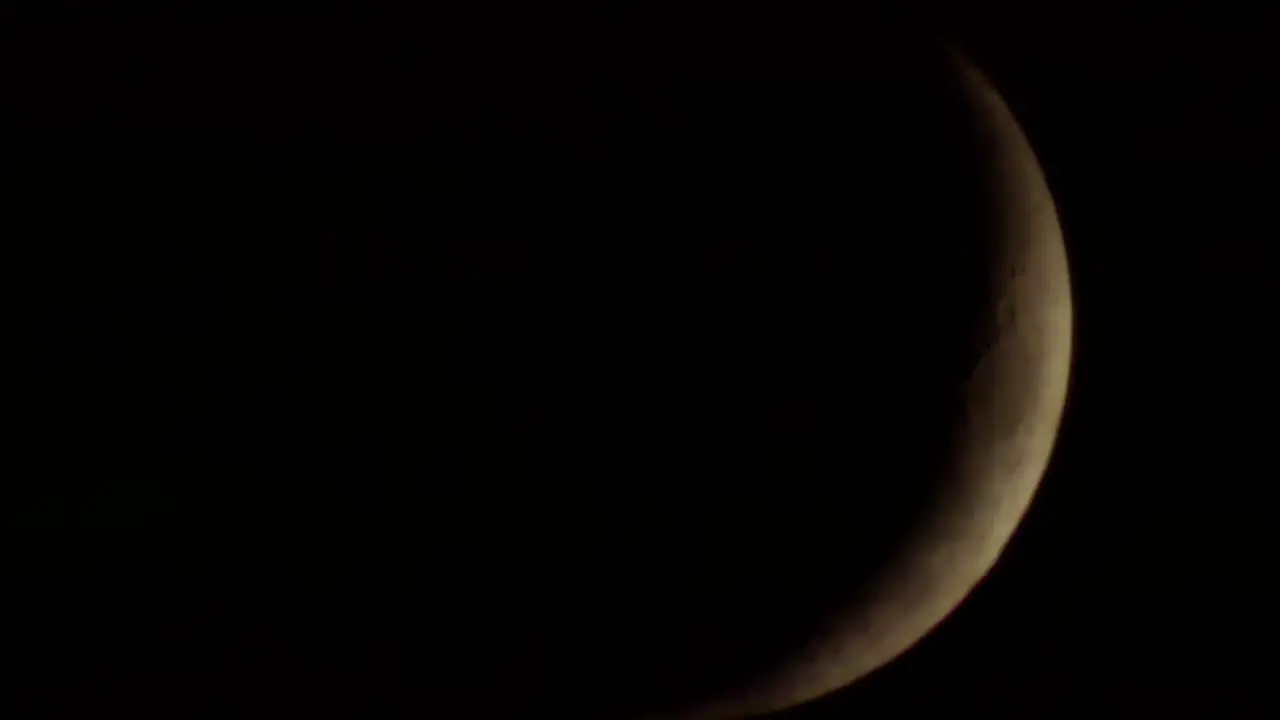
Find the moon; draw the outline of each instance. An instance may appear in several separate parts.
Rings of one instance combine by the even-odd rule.
[[[988,198],[987,304],[980,334],[981,358],[962,385],[961,408],[950,434],[948,472],[914,532],[863,595],[815,632],[801,653],[781,669],[735,693],[664,718],[734,718],[774,712],[803,703],[853,683],[904,653],[945,619],[994,565],[1028,507],[1051,457],[1067,394],[1071,355],[1073,314],[1067,257],[1052,196],[1029,141],[991,81],[957,52],[950,61],[985,159],[982,182]]]

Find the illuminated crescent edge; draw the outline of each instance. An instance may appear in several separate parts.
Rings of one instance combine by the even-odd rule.
[[[828,623],[784,670],[738,693],[663,718],[736,718],[773,712],[807,702],[850,684],[902,655],[949,616],[993,567],[1028,508],[1050,460],[1066,399],[1071,365],[1073,312],[1067,258],[1053,199],[1032,148],[1009,108],[987,78],[955,51],[951,51],[979,134],[992,156],[987,172],[988,187],[1001,189],[1003,200],[995,211],[993,287],[1005,289],[986,319],[991,341],[963,387],[963,418],[954,426],[950,480],[929,507],[921,529],[861,600]]]

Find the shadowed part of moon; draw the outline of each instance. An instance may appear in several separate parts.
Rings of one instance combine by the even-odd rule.
[[[684,51],[645,41],[598,64],[574,61],[533,75],[551,85],[536,98],[583,121],[529,125],[523,100],[467,94],[466,119],[435,124],[391,171],[353,149],[222,144],[193,159],[161,148],[77,158],[84,218],[131,235],[183,269],[125,283],[80,263],[105,291],[84,308],[68,300],[55,381],[39,389],[86,410],[64,419],[63,404],[41,401],[49,427],[78,427],[79,450],[46,453],[129,469],[117,484],[83,476],[84,512],[31,531],[28,545],[68,548],[57,562],[95,562],[235,579],[226,627],[268,626],[295,669],[374,679],[400,700],[494,716],[620,717],[632,710],[699,707],[713,718],[786,707],[848,683],[897,656],[949,612],[992,563],[1028,501],[1047,459],[1065,389],[1071,315],[1065,261],[1049,195],[1025,140],[990,85],[967,69],[961,84],[941,82],[940,64],[893,38],[837,30],[829,40],[762,45],[753,35],[720,54],[693,36]],[[207,173],[238,178],[225,192],[193,193],[166,178]],[[275,677],[274,655],[235,650],[240,677]],[[71,182],[39,153],[50,188]],[[169,222],[194,238],[177,252]],[[200,642],[222,645],[221,630],[207,630]],[[119,193],[95,193],[97,183],[121,183]]]
[[[987,213],[984,219],[987,298],[979,328],[976,362],[960,388],[960,408],[942,478],[915,528],[875,580],[858,593],[858,598],[813,635],[804,650],[777,672],[747,686],[746,690],[680,717],[735,717],[775,711],[811,700],[859,679],[900,655],[943,620],[992,567],[1028,506],[1050,458],[1067,392],[1071,349],[1072,307],[1066,256],[1052,198],[1029,143],[997,91],[979,71],[956,54],[952,61],[978,143]]]

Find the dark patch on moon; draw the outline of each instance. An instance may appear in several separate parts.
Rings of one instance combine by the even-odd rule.
[[[423,487],[430,499],[400,504],[406,509],[434,506],[448,519],[427,534],[471,534],[465,578],[440,579],[475,618],[474,635],[458,635],[458,647],[493,647],[480,666],[510,664],[522,692],[586,704],[622,697],[672,705],[769,670],[875,571],[906,532],[937,474],[958,387],[975,362],[974,323],[984,302],[975,169],[959,111],[933,83],[931,58],[899,55],[892,84],[872,66],[856,70],[803,67],[769,85],[744,77],[740,86],[722,82],[710,100],[689,88],[690,124],[659,132],[642,154],[624,143],[615,162],[562,162],[541,191],[515,200],[541,227],[518,246],[519,267],[487,275],[484,258],[460,257],[479,269],[454,297],[470,303],[451,380],[457,444],[441,450],[456,483]],[[527,161],[542,168],[557,162],[535,154]]]
[[[617,97],[607,112],[583,102],[602,132],[585,142],[551,124],[517,132],[501,121],[415,146],[387,168],[352,150],[317,159],[303,143],[264,157],[231,144],[173,162],[163,150],[77,157],[113,183],[112,163],[133,162],[141,205],[102,207],[101,223],[156,239],[139,258],[167,252],[163,274],[115,257],[128,276],[98,279],[92,302],[68,303],[46,334],[66,370],[49,388],[50,426],[65,422],[51,407],[75,405],[77,452],[127,472],[120,484],[85,495],[86,521],[126,529],[99,533],[95,553],[136,566],[234,574],[244,586],[294,599],[275,630],[337,664],[359,655],[395,676],[450,692],[518,696],[556,708],[681,703],[769,669],[858,588],[902,537],[936,477],[957,388],[974,363],[973,324],[985,302],[976,159],[961,108],[945,90],[940,56],[885,40],[844,51],[831,47],[761,66],[688,56],[640,69],[619,60]],[[224,176],[239,161],[248,169],[223,190],[183,191],[196,166]],[[197,235],[184,249],[162,242],[176,226]]]

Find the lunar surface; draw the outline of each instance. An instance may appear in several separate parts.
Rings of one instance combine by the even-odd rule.
[[[962,388],[962,410],[955,424],[946,475],[915,530],[876,580],[814,636],[803,651],[780,671],[735,696],[677,715],[689,718],[733,718],[776,711],[808,701],[853,682],[905,652],[946,617],[993,566],[1030,503],[1050,458],[1067,392],[1072,334],[1072,306],[1066,255],[1051,195],[1028,141],[995,88],[973,65],[957,55],[954,63],[987,164],[984,181],[989,201],[989,303],[981,330],[981,355]]]
[[[110,273],[87,261],[48,335],[55,363],[37,393],[49,460],[77,489],[37,482],[51,511],[31,514],[21,543],[41,567],[124,567],[167,588],[159,594],[113,580],[115,606],[97,584],[62,595],[131,611],[134,625],[94,612],[133,656],[101,655],[151,690],[160,669],[189,672],[169,655],[175,638],[202,662],[202,686],[163,682],[185,698],[216,696],[258,707],[265,688],[324,707],[346,696],[367,714],[370,701],[416,716],[617,718],[679,710],[686,717],[733,718],[792,706],[852,682],[902,653],[948,614],[996,560],[1045,470],[1066,390],[1072,316],[1066,262],[1052,201],[1028,143],[992,86],[973,70],[878,28],[807,22],[789,35],[769,23],[751,32],[720,22],[660,43],[631,28],[622,40],[548,54],[536,32],[537,50],[459,81],[455,63],[442,63],[430,97],[409,141],[384,154],[325,142],[221,144],[179,155],[161,140],[55,163],[32,151],[58,206],[77,177],[79,213],[44,212],[94,226],[65,236],[135,235],[130,252],[97,243]]]

